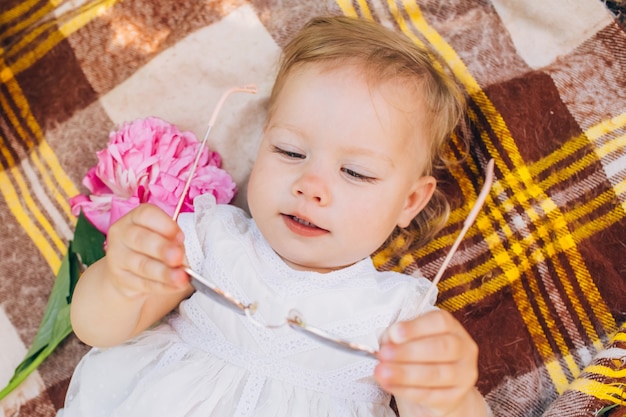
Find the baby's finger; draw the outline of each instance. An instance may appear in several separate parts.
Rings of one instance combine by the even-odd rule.
[[[132,267],[128,268],[124,265],[121,269],[113,278],[114,286],[119,292],[128,297],[133,297],[142,294],[164,294],[179,291],[186,288],[188,279],[186,274],[182,268],[163,270],[152,275],[143,275],[144,271],[158,271],[162,269],[163,264],[147,258],[143,265],[140,269],[140,274],[135,273]],[[130,256],[130,259],[143,258]]]
[[[375,370],[375,376],[378,382],[384,387],[408,387],[431,388],[451,388],[463,381],[462,385],[472,385],[469,381],[465,382],[463,377],[459,375],[459,368],[456,363],[421,364],[399,364],[391,362],[379,363]]]
[[[178,225],[160,208],[147,204],[138,207],[121,218],[110,229],[108,235],[109,243],[107,253],[118,259],[125,256],[128,251],[136,252],[155,259],[160,260],[170,267],[180,266],[184,259],[184,235]]]
[[[465,330],[457,320],[448,312],[441,310],[438,310],[429,312],[410,321],[394,323],[387,331],[386,338],[396,344],[403,343],[407,341],[424,337],[453,332],[465,332]]]
[[[377,356],[380,361],[389,361],[401,363],[435,363],[454,362],[464,358],[472,359],[477,357],[478,349],[473,340],[468,339],[457,333],[446,333],[410,340],[401,344],[387,343],[382,344]]]
[[[184,241],[184,235],[177,223],[173,220],[160,208],[149,204],[142,204],[125,215],[115,222],[110,228],[108,234],[109,250],[121,244],[128,246],[132,249],[143,252],[142,246],[157,237],[176,244],[182,245]],[[151,253],[152,256],[158,257],[156,253]],[[134,230],[134,235],[130,233]]]
[[[177,240],[173,241],[149,229],[136,225],[132,225],[126,229],[126,235],[124,241],[125,250],[133,251],[161,262],[170,267],[181,266],[184,258],[184,247],[182,242]]]
[[[182,232],[176,222],[166,213],[158,207],[150,204],[142,204],[128,214],[132,223],[141,227],[149,229],[169,239],[178,238],[182,238]]]
[[[185,283],[184,277],[186,277],[183,267],[172,268],[157,259],[151,258],[138,253],[129,253],[126,257],[125,264],[121,267],[128,272],[146,281],[152,281],[166,286],[177,287]]]

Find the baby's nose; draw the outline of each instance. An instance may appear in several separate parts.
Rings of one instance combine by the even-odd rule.
[[[314,172],[307,172],[300,176],[293,186],[293,194],[299,197],[314,201],[315,202],[320,205],[327,205],[330,201],[330,191],[326,180],[320,175]]]

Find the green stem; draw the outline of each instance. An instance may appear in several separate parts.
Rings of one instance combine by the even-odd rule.
[[[28,366],[13,376],[9,383],[0,393],[0,401],[4,398],[25,380],[32,372],[36,370],[41,363],[51,354],[60,343],[63,340],[72,333],[71,327],[70,329],[58,338],[58,343],[50,344],[38,354]]]

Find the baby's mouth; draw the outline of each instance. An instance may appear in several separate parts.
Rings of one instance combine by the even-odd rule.
[[[284,214],[283,215],[288,226],[294,231],[298,233],[306,233],[304,234],[314,233],[316,234],[321,233],[328,232],[328,230],[324,229],[309,221],[300,217],[294,215]]]
[[[318,228],[316,225],[306,220],[300,218],[296,216],[288,215],[291,219],[305,226],[314,228]]]

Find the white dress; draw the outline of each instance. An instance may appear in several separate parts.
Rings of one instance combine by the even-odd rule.
[[[167,322],[121,345],[105,349],[93,348],[77,366],[67,394],[65,408],[58,413],[61,417],[136,416],[300,416],[395,416],[389,406],[390,396],[376,385],[372,376],[377,360],[330,348],[286,326],[276,329],[261,327],[197,291],[180,306]],[[243,301],[259,303],[255,318],[264,323],[275,324],[282,322],[292,308],[296,308],[308,323],[342,338],[377,348],[380,335],[392,322],[414,318],[416,305],[431,285],[428,280],[391,272],[376,272],[370,257],[347,268],[324,274],[294,270],[288,267],[267,244],[252,220],[240,209],[227,205],[216,205],[210,197],[196,198],[196,213],[181,215],[179,222],[186,235],[186,249],[191,267]]]

